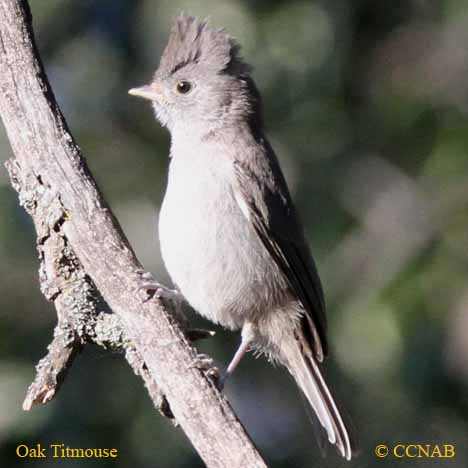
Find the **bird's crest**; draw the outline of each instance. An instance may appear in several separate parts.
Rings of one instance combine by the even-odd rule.
[[[249,66],[243,62],[239,55],[240,45],[222,29],[214,29],[208,26],[207,21],[200,21],[193,17],[182,14],[173,22],[168,43],[162,55],[157,74],[168,76],[187,65],[194,63],[199,63],[207,69],[216,73],[223,73],[234,74],[239,76],[248,74],[250,70]]]

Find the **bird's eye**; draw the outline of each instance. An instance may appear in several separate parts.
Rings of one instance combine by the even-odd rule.
[[[186,95],[187,94],[192,90],[192,85],[189,81],[185,80],[183,80],[176,83],[176,91],[180,94]]]

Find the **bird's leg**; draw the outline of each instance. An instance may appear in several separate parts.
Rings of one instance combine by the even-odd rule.
[[[233,373],[235,369],[238,365],[247,351],[248,351],[249,347],[254,339],[254,329],[252,323],[245,323],[242,329],[241,338],[241,343],[226,370],[221,377],[219,381],[220,388],[223,388],[225,384],[228,377]]]

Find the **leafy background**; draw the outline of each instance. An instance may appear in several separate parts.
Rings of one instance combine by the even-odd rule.
[[[31,2],[37,41],[56,96],[102,190],[117,215],[144,265],[167,282],[156,238],[157,213],[165,188],[169,136],[153,119],[149,104],[126,95],[129,88],[147,82],[158,62],[172,18],[182,10],[203,17],[210,16],[212,24],[226,27],[242,44],[245,58],[255,65],[254,76],[263,94],[268,132],[280,158],[298,208],[302,214],[325,286],[328,305],[331,357],[326,365],[329,381],[351,415],[360,438],[361,456],[347,465],[331,449],[327,458],[322,458],[298,393],[285,371],[248,356],[227,386],[226,394],[272,467],[370,467],[395,463],[395,459],[379,460],[372,454],[376,443],[452,443],[457,450],[455,459],[400,460],[402,465],[467,467],[468,459],[468,242],[468,2],[463,0],[328,1],[236,0],[211,1],[35,0]],[[203,466],[182,432],[156,414],[142,385],[120,355],[90,348],[77,360],[58,398],[48,405],[24,414],[21,410],[21,400],[50,339],[55,320],[54,309],[44,301],[38,289],[35,238],[30,220],[18,204],[3,167],[0,173],[0,465],[13,468],[27,464],[42,466],[53,462],[19,460],[14,454],[17,444],[64,443],[72,447],[117,447],[121,456],[115,461],[57,460],[54,466],[195,467]],[[236,348],[239,335],[218,330],[217,337],[199,346],[224,366]],[[7,160],[12,154],[2,127],[0,131],[0,159]]]

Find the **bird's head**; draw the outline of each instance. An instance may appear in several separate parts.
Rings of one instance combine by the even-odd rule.
[[[158,120],[172,131],[176,129],[185,131],[206,133],[226,125],[251,118],[259,111],[259,97],[250,75],[250,67],[240,59],[238,44],[222,29],[214,29],[193,17],[181,15],[175,21],[172,27],[168,43],[163,53],[158,67],[150,84],[129,90],[130,94],[151,100]]]

